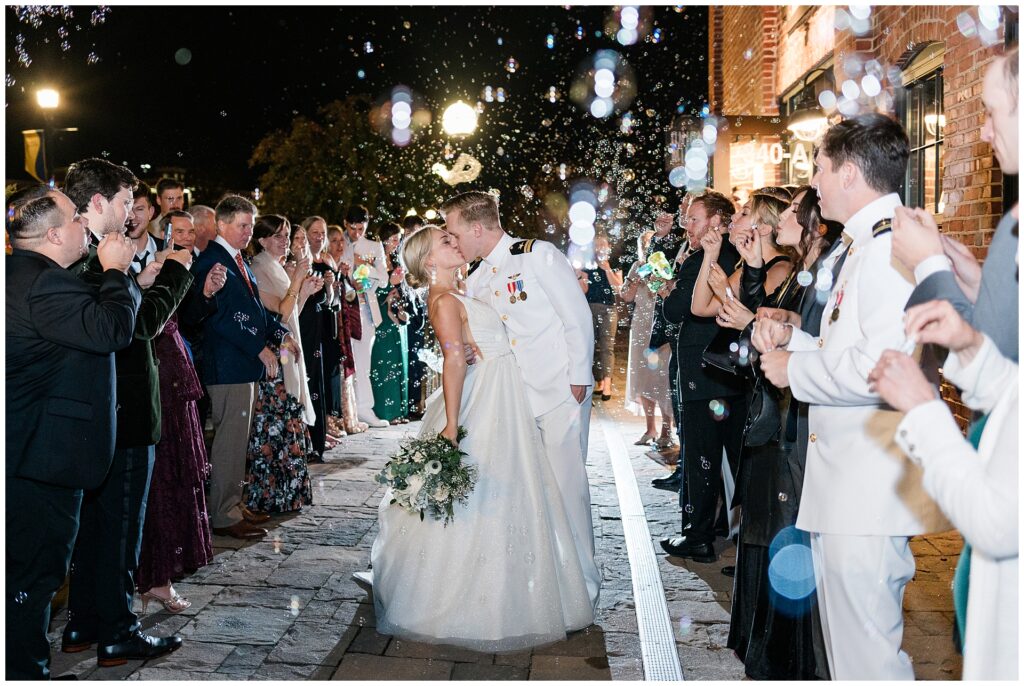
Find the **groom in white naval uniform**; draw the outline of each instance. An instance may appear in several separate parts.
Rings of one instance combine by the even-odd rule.
[[[822,216],[844,224],[843,236],[823,263],[827,268],[844,258],[822,313],[819,337],[769,320],[759,321],[752,341],[761,353],[761,370],[776,387],[790,386],[794,398],[809,403],[809,441],[797,528],[810,532],[817,596],[830,672],[833,680],[914,680],[913,666],[903,649],[903,593],[916,568],[908,537],[951,528],[933,500],[923,490],[921,468],[904,455],[894,438],[904,414],[886,405],[868,383],[868,375],[884,349],[913,348],[904,335],[903,308],[913,289],[913,275],[892,260],[891,220],[901,200],[897,193],[904,178],[909,152],[908,138],[898,122],[873,112],[842,121],[826,132],[815,160],[817,168],[811,184],[819,196]]]
[[[572,529],[592,602],[596,605],[601,581],[600,572],[594,560],[594,539],[586,461],[593,385],[592,364],[594,345],[592,315],[568,260],[553,244],[544,241],[515,239],[502,230],[496,196],[472,190],[445,201],[441,208],[448,232],[457,239],[460,251],[472,263],[466,285],[467,294],[491,305],[500,314],[524,379],[529,399],[552,471],[557,481]]]

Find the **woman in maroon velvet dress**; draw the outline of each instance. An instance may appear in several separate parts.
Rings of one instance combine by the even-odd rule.
[[[155,341],[159,373],[162,420],[161,440],[156,444],[156,456],[149,493],[136,582],[145,607],[150,600],[161,603],[168,612],[178,613],[192,605],[174,590],[171,582],[210,563],[213,556],[203,483],[209,470],[203,434],[196,403],[202,394],[199,380],[178,328],[177,315],[173,315]]]

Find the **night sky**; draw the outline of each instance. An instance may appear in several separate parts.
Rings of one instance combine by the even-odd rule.
[[[614,39],[616,16],[612,7],[179,7],[112,7],[104,13],[85,6],[72,8],[73,17],[41,16],[36,27],[7,7],[7,179],[25,178],[21,130],[43,125],[34,95],[36,87],[53,84],[63,96],[54,126],[79,126],[80,132],[58,140],[58,166],[92,154],[127,165],[139,175],[141,163],[186,168],[187,182],[202,189],[198,198],[228,189],[252,192],[262,171],[247,164],[255,146],[270,131],[287,128],[295,115],[314,116],[319,105],[361,92],[376,99],[402,83],[421,96],[438,122],[444,106],[460,97],[475,106],[486,85],[505,88],[507,101],[486,103],[478,132],[461,146],[479,158],[484,168],[478,184],[514,192],[530,181],[539,164],[537,149],[550,150],[549,162],[578,162],[603,143],[633,142],[637,185],[669,189],[663,158],[666,127],[677,114],[698,114],[707,97],[706,7],[644,7],[638,42],[622,46]],[[615,50],[635,71],[637,96],[628,109],[637,125],[627,137],[620,129],[623,111],[599,121],[569,100],[569,89],[579,66],[601,49]],[[533,137],[528,158],[515,155],[524,136]],[[561,99],[551,104],[545,97],[553,85]]]

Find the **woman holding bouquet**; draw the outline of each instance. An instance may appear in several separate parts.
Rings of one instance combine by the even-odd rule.
[[[450,524],[420,513],[428,498],[440,505],[448,501],[448,483],[426,490],[423,476],[412,477],[404,488],[387,490],[379,507],[380,532],[372,548],[374,598],[378,632],[413,640],[455,645],[485,652],[513,651],[564,639],[567,632],[590,626],[594,615],[586,583],[558,486],[547,462],[521,374],[499,316],[489,305],[461,294],[457,274],[467,261],[444,230],[428,225],[408,237],[401,253],[411,287],[428,286],[427,312],[444,354],[442,389],[427,402],[420,438],[439,434],[464,451],[463,462],[476,468],[477,480],[464,502],[456,503]],[[473,349],[476,363],[467,365],[465,349]],[[467,432],[460,442],[460,426]]]

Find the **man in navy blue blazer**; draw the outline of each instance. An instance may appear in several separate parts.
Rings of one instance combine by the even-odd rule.
[[[255,383],[266,376],[271,379],[277,376],[279,363],[277,349],[282,346],[299,355],[299,347],[287,330],[261,303],[255,278],[241,256],[251,239],[256,208],[248,199],[232,195],[223,199],[216,207],[217,236],[197,258],[193,267],[195,279],[192,288],[202,290],[210,272],[218,265],[224,265],[223,286],[207,299],[205,292],[192,295],[216,302],[200,325],[202,332],[200,375],[209,392],[215,434],[210,453],[211,470],[210,491],[207,503],[211,526],[215,534],[245,539],[257,538],[267,533],[265,529],[252,525],[244,518],[241,501],[251,417],[255,398]]]

